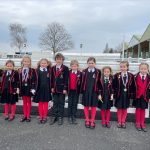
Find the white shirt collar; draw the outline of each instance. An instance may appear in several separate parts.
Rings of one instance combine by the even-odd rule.
[[[128,73],[126,71],[125,73],[121,73],[122,76],[126,75],[127,77],[128,75]]]
[[[62,65],[56,65],[56,70],[57,68],[60,69]]]
[[[107,78],[109,81],[109,77],[106,77],[104,76],[105,81]]]
[[[73,73],[77,74],[77,70],[72,70],[72,74]]]
[[[47,68],[46,67],[42,68],[44,67],[40,67],[40,71],[44,71],[44,68],[46,72],[47,70]]]
[[[144,74],[144,75],[141,73],[140,72],[141,79],[143,75],[145,79],[147,74]]]
[[[7,75],[11,75],[12,71],[13,70],[7,70],[6,76]]]
[[[90,69],[92,68],[88,68],[88,72],[91,72],[91,69],[93,73],[95,70],[95,68]]]

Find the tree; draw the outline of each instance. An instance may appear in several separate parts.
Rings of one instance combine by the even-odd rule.
[[[23,25],[16,23],[11,24],[9,25],[9,29],[11,37],[11,47],[16,47],[19,51],[20,53],[21,51],[21,50],[24,46],[24,44],[25,46],[27,42],[26,35],[26,28],[22,26]]]
[[[107,42],[105,48],[103,51],[103,53],[109,53],[109,47]]]
[[[121,53],[121,52],[123,48],[123,43],[119,43],[118,46],[117,45],[114,51],[116,53]]]
[[[43,32],[40,36],[39,41],[40,39],[40,44],[41,48],[45,49],[43,50],[48,50],[52,51],[54,55],[58,52],[67,50],[71,48],[73,48],[73,43],[71,39],[71,35],[67,32],[64,26],[56,22],[54,22],[52,23],[47,25],[47,27],[45,31],[46,32]]]

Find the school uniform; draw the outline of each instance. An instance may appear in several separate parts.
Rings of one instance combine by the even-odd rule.
[[[50,123],[52,125],[56,120],[58,117],[58,124],[61,125],[63,124],[64,107],[65,101],[65,94],[63,94],[63,90],[69,91],[68,90],[68,83],[69,75],[69,71],[68,67],[62,64],[63,65],[58,66],[58,65],[53,66],[52,69],[52,88],[54,89],[53,98],[53,103],[54,101],[52,109],[52,115]]]
[[[11,71],[7,70],[9,71],[4,71],[3,75],[2,76],[2,81],[1,96],[1,103],[4,103],[5,105],[5,116],[8,116],[9,109],[9,105],[11,105],[12,108],[11,117],[9,118],[13,119],[15,115],[16,107],[16,102],[18,102],[18,94],[16,93],[17,91],[19,78],[18,76],[18,72],[17,72],[13,70]]]
[[[136,93],[136,98],[135,100],[134,98],[133,105],[136,109],[135,116],[136,114],[136,126],[139,131],[141,128],[145,131],[146,131],[145,122],[145,109],[149,108],[148,107],[148,103],[150,98],[150,76],[148,74],[144,75],[140,74],[142,73],[137,73],[135,76]]]
[[[52,100],[51,91],[51,68],[49,67],[44,68],[40,67],[40,68],[36,70],[37,80],[37,84],[36,91],[33,101],[37,103],[39,103],[39,113],[41,121],[47,119],[48,107],[48,102]]]
[[[2,80],[3,70],[0,69],[0,94],[1,96],[2,86]]]
[[[31,106],[31,96],[33,96],[32,92],[30,91],[33,90],[35,91],[36,85],[36,74],[34,69],[32,68],[28,68],[28,67],[26,68],[24,67],[18,70],[19,74],[19,78],[20,84],[19,83],[20,91],[20,96],[22,96],[23,102],[23,108],[24,116],[21,120],[21,122],[24,122],[26,120],[30,122],[30,118]]]
[[[81,90],[83,95],[82,96],[82,103],[84,106],[85,120],[86,118],[85,125],[87,127],[89,127],[89,112],[89,107],[91,107],[91,121],[92,125],[90,127],[93,128],[95,127],[95,122],[96,108],[98,104],[98,96],[100,93],[99,86],[100,80],[99,80],[101,75],[100,70],[99,70],[95,68],[94,68],[91,70],[90,68],[86,68],[88,69],[83,70],[82,75],[82,79]]]
[[[99,100],[98,103],[98,108],[102,109],[101,110],[101,113],[102,125],[109,125],[110,119],[110,110],[113,105],[113,100],[111,100],[111,96],[113,93],[112,84],[112,80],[113,80],[112,76],[108,76],[110,77],[105,78],[107,77],[103,77],[100,81],[101,81],[101,87],[102,87],[101,91],[102,101]]]
[[[76,70],[77,71],[70,70],[69,73],[69,84],[68,89],[69,87],[68,92],[68,115],[70,123],[75,123],[76,121],[76,120],[75,117],[76,119],[77,106],[79,98],[80,89],[81,83],[81,78],[82,74],[81,72]]]
[[[135,94],[135,87],[134,78],[133,74],[132,74],[128,72],[127,72],[124,74],[120,72],[120,73],[115,74],[114,77],[113,81],[113,85],[115,100],[115,107],[117,108],[118,118],[118,123],[119,127],[122,123],[123,128],[125,128],[125,124],[127,115],[127,108],[129,108],[130,104],[130,100],[133,99],[133,98]]]

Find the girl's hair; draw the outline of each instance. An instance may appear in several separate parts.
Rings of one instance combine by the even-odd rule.
[[[40,64],[42,61],[46,61],[48,65],[48,67],[51,67],[52,65],[51,61],[47,60],[49,59],[43,58],[37,63],[37,68],[41,67],[40,66]]]
[[[79,62],[77,60],[73,60],[70,62],[70,66],[74,65],[78,65],[76,66],[79,67]]]
[[[14,66],[12,67],[15,67],[15,65],[14,61],[10,60],[7,60],[5,64],[5,66],[10,63]]]
[[[127,61],[121,61],[120,64],[126,64],[127,68],[128,68],[127,71],[129,71],[129,62]]]
[[[58,53],[55,55],[55,60],[59,58],[61,58],[64,62],[65,58],[63,55],[64,54]]]
[[[23,56],[21,63],[22,68],[23,66],[23,61],[26,59],[28,59],[30,62],[29,68],[31,68],[31,59],[28,55],[24,55],[26,56]]]
[[[112,74],[112,68],[109,66],[105,66],[102,68],[102,72],[104,75],[104,70],[107,69],[111,70],[110,71],[111,76]]]
[[[92,62],[96,63],[96,59],[93,57],[89,57],[87,60],[87,64],[89,61],[94,61]]]
[[[149,73],[149,65],[146,63],[142,62],[139,66],[139,70],[142,65],[146,65]]]

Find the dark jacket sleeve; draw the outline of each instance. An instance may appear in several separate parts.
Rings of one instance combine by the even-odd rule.
[[[69,68],[65,66],[64,77],[64,89],[62,90],[67,90],[68,92],[68,86],[69,72]]]

